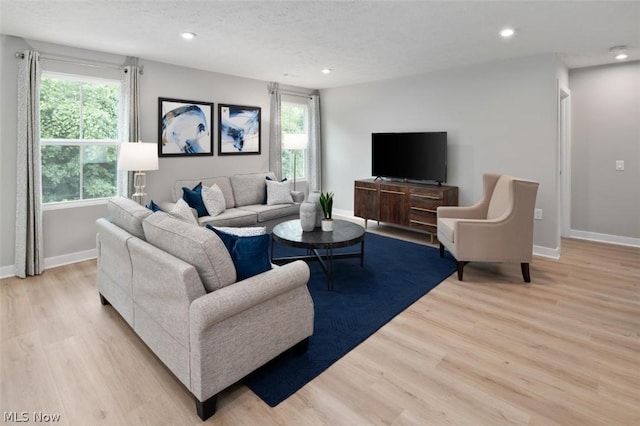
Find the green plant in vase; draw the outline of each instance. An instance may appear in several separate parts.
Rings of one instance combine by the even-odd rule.
[[[332,213],[333,199],[334,194],[331,192],[321,192],[319,200],[323,213],[324,217],[322,221],[322,231],[333,231]]]

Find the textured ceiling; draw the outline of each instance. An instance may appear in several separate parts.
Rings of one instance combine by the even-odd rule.
[[[442,1],[313,1],[119,0],[0,0],[0,33],[122,55],[133,56],[200,69],[309,88],[328,88],[411,75],[480,63],[546,53],[557,53],[570,68],[588,66],[614,62],[608,48],[618,45],[629,45],[632,60],[640,60],[640,2],[598,1]],[[510,40],[501,39],[496,33],[504,26],[514,26],[518,33]],[[196,32],[197,38],[188,42],[178,35],[185,31]],[[334,71],[326,76],[319,71],[329,67]]]

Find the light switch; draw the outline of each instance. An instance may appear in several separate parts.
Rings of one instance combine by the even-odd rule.
[[[616,160],[616,171],[624,171],[624,160]]]
[[[534,210],[534,219],[538,220],[542,220],[543,216],[542,215],[542,209],[537,208],[535,209]]]

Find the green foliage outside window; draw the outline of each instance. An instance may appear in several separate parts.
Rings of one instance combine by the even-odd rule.
[[[109,197],[117,194],[117,150],[119,103],[120,89],[118,85],[78,81],[66,79],[43,78],[41,82],[40,103],[41,129],[42,187],[43,203],[48,203]]]
[[[283,103],[281,110],[281,118],[282,134],[300,134],[306,132],[307,106],[302,104]],[[305,178],[304,150],[294,150],[282,149],[282,171],[283,177],[293,177],[294,156],[296,156],[296,178]]]

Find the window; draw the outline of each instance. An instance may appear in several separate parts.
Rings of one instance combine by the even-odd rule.
[[[308,138],[308,107],[306,103],[283,102],[281,107],[282,145],[282,177],[294,178],[294,165],[295,167],[295,179],[306,179],[306,174],[305,165],[306,149],[287,149],[287,141],[291,140],[299,142],[301,136],[305,142]]]
[[[46,204],[97,199],[111,197],[117,195],[117,158],[119,105],[121,85],[119,81],[50,73],[44,73],[41,80],[40,95],[40,121],[42,193],[42,203]]]

